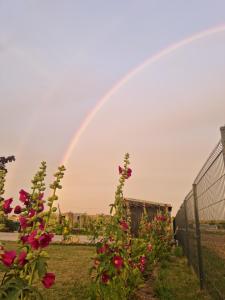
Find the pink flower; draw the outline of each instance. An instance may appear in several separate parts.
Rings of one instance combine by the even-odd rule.
[[[16,214],[20,214],[22,210],[22,209],[18,204],[14,209],[14,213]]]
[[[110,281],[110,276],[105,272],[104,272],[101,277],[101,279],[104,284],[108,283],[109,279]]]
[[[20,194],[19,199],[20,201],[26,204],[28,202],[29,198],[29,193],[25,191],[22,189],[21,189],[19,193]]]
[[[126,221],[125,220],[121,220],[119,223],[121,228],[123,231],[127,231],[129,228],[129,227]]]
[[[22,251],[19,255],[18,259],[18,263],[20,266],[24,266],[26,264],[27,260],[26,259],[27,253],[24,251]]]
[[[115,255],[112,260],[113,264],[117,270],[118,269],[119,269],[123,267],[123,260],[121,256],[117,255]]]
[[[20,216],[19,218],[19,222],[22,229],[25,229],[29,226],[28,221],[24,216]]]
[[[10,267],[13,263],[16,257],[16,251],[12,250],[13,251],[6,251],[1,255],[1,259],[5,266],[6,265],[8,267]]]
[[[13,201],[13,199],[11,198],[9,199],[4,201],[2,206],[4,213],[8,214],[11,213],[11,212],[13,208],[10,207],[10,206]]]
[[[40,236],[39,241],[39,243],[41,248],[47,247],[51,241],[54,235],[51,233],[44,233]]]
[[[54,284],[55,280],[55,274],[53,273],[46,273],[42,280],[42,282],[45,287],[45,288],[49,288]]]

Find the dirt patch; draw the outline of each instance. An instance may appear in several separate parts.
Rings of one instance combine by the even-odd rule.
[[[150,274],[143,287],[139,289],[136,293],[136,300],[158,300],[158,299],[155,294],[153,286],[154,286],[154,282],[157,276],[158,272],[158,267],[155,267],[153,272]]]

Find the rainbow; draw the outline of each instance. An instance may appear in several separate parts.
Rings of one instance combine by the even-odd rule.
[[[75,133],[72,138],[63,156],[61,163],[65,166],[67,164],[75,147],[76,147],[82,135],[85,131],[95,116],[98,112],[109,99],[123,86],[132,78],[141,71],[148,66],[154,63],[178,49],[196,41],[212,35],[218,33],[225,31],[225,24],[224,24],[196,33],[182,40],[172,44],[151,56],[143,62],[131,70],[111,87],[110,90],[105,93],[102,98],[99,99],[96,105],[88,114],[81,124],[79,128]]]

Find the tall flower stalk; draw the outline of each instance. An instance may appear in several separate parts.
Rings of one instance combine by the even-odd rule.
[[[124,163],[123,167],[119,166],[119,183],[116,189],[114,202],[111,206],[111,222],[106,225],[103,231],[103,235],[98,243],[96,243],[96,255],[93,259],[95,264],[91,270],[93,275],[92,299],[102,299],[107,300],[112,299],[116,300],[123,299],[128,299],[133,294],[135,289],[141,282],[141,273],[137,266],[133,264],[131,254],[131,239],[129,218],[123,196],[123,189],[126,181],[131,175],[132,171],[129,167],[129,154],[125,154]]]
[[[54,235],[49,228],[49,221],[51,214],[57,210],[53,203],[59,198],[56,194],[57,190],[62,188],[60,182],[63,177],[65,169],[64,166],[59,167],[54,177],[56,177],[50,187],[52,191],[51,195],[45,201],[44,199],[46,168],[46,163],[42,162],[40,167],[33,179],[30,193],[24,190],[20,190],[19,197],[21,204],[14,207],[14,213],[19,215],[20,231],[18,243],[19,244],[18,251],[14,250],[8,251],[2,247],[0,258],[1,262],[0,267],[5,273],[0,288],[0,299],[8,299],[8,298],[24,300],[33,299],[42,299],[40,292],[33,286],[39,279],[46,288],[50,288],[55,280],[55,274],[47,272],[47,266],[48,255],[45,250],[52,240]],[[11,212],[13,208],[10,206],[13,200],[11,198],[7,200],[3,200],[0,209],[4,215]],[[46,203],[47,207],[45,208]]]

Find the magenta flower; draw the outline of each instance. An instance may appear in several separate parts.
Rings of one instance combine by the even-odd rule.
[[[4,201],[2,206],[4,213],[8,214],[11,213],[11,212],[13,208],[10,207],[10,206],[13,201],[13,199],[11,198],[9,199]]]
[[[20,214],[22,210],[22,209],[18,204],[14,209],[14,213],[16,214]]]
[[[34,216],[36,212],[32,207],[29,211],[28,216],[29,218],[30,216],[30,218]]]
[[[140,264],[144,266],[146,263],[146,257],[145,256],[141,256],[140,259]]]
[[[42,282],[45,287],[45,288],[49,288],[54,284],[55,280],[55,274],[53,273],[46,273],[42,280]]]
[[[24,251],[22,251],[19,255],[18,259],[18,263],[21,267],[25,265],[27,261],[26,259],[27,253]]]
[[[120,165],[118,168],[119,172],[119,174],[122,174],[123,173],[123,169]]]
[[[19,193],[20,194],[19,199],[20,201],[26,204],[28,202],[29,198],[29,193],[25,191],[22,189],[21,189]]]
[[[29,226],[28,221],[24,216],[20,216],[19,218],[19,222],[22,229],[25,229]]]
[[[39,247],[39,242],[37,238],[36,239],[37,231],[38,230],[34,230],[28,237],[27,242],[31,245],[32,249],[37,250]]]
[[[44,233],[40,236],[39,241],[39,243],[41,248],[47,247],[51,241],[54,235],[51,233]]]
[[[132,169],[128,168],[127,173],[127,177],[125,178],[129,178],[130,177],[132,173]]]
[[[25,236],[21,236],[20,240],[21,240],[23,244],[27,243],[29,235],[23,235]]]
[[[10,267],[13,263],[16,257],[16,251],[12,250],[13,251],[6,251],[1,255],[1,259],[4,265],[8,267]]]
[[[112,260],[113,264],[117,270],[118,269],[119,269],[123,267],[123,260],[121,256],[117,255],[115,255]]]
[[[110,276],[105,272],[104,272],[101,277],[101,281],[105,284],[108,283],[109,279],[110,281]]]

